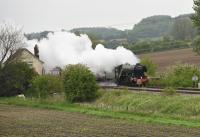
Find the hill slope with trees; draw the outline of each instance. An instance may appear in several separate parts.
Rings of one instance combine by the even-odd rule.
[[[69,31],[74,33],[78,35],[83,34],[87,34],[93,43],[93,49],[98,43],[104,44],[106,48],[110,48],[112,49],[122,45],[127,48],[138,54],[139,53],[159,51],[172,49],[177,48],[185,48],[190,47],[193,40],[197,35],[197,28],[194,28],[191,18],[192,14],[184,14],[186,15],[181,15],[177,17],[173,17],[165,15],[160,15],[148,17],[143,19],[130,30],[124,30],[124,31],[113,28],[100,27],[86,28],[76,28]],[[47,37],[48,33],[53,31],[43,31],[45,32],[25,34],[28,40],[36,39],[40,40]],[[65,29],[61,31],[66,31]]]

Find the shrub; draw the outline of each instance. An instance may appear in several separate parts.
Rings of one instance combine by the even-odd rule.
[[[28,64],[20,62],[14,62],[16,63],[11,63],[7,64],[1,69],[0,74],[0,96],[14,96],[18,94],[22,94],[29,88],[30,84],[31,81],[33,77],[37,75],[37,74],[33,69],[28,66]]]
[[[178,64],[174,66],[173,66],[164,74],[163,75],[162,79],[161,79],[163,84],[166,86],[173,87],[191,87],[193,86],[193,82],[192,79],[193,75],[195,75],[199,77],[200,79],[200,71],[196,66],[187,64]]]
[[[146,66],[147,68],[147,74],[151,76],[155,76],[157,68],[157,66],[152,60],[147,57],[146,57],[141,60],[141,64]]]
[[[41,75],[43,76],[38,76],[34,78],[31,82],[32,86],[26,93],[26,95],[31,96],[29,97],[45,98],[46,98],[51,94],[55,93],[59,93],[63,91],[63,86],[61,78],[59,76],[47,75]]]
[[[94,74],[85,66],[80,64],[76,64],[78,65],[68,65],[63,72],[64,86],[64,90],[66,97],[66,99],[70,102],[79,102],[90,101],[96,98],[97,96],[97,92],[98,88]]]

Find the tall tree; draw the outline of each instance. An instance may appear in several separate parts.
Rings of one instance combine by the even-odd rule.
[[[194,24],[197,28],[198,30],[198,34],[199,36],[195,39],[193,43],[194,51],[198,53],[199,55],[200,53],[200,0],[194,0],[194,4],[193,8],[195,12],[195,14],[190,18],[192,19]]]
[[[194,38],[195,34],[195,30],[196,31],[194,27],[193,26],[191,19],[188,17],[179,17],[181,18],[177,18],[174,22],[173,26],[172,27],[172,31],[171,33],[174,38],[181,40],[192,40],[190,39]]]
[[[194,0],[194,4],[193,8],[195,12],[195,14],[190,18],[192,19],[194,24],[198,29],[198,30],[200,34],[200,0]]]
[[[14,54],[15,51],[24,45],[23,43],[23,39],[24,37],[22,33],[22,30],[18,28],[13,25],[7,23],[3,23],[1,24],[0,25],[0,66],[1,68],[4,62],[5,62],[7,58],[13,54]]]

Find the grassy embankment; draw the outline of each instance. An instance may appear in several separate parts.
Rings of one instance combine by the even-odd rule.
[[[200,96],[178,95],[171,96],[167,96],[163,94],[155,94],[140,92],[136,93],[132,93],[126,90],[122,91],[123,90],[110,90],[108,91],[101,91],[102,96],[94,102],[88,103],[70,104],[65,102],[63,97],[54,98],[50,98],[45,100],[33,99],[6,98],[0,98],[0,104],[6,104],[33,107],[50,109],[54,109],[71,112],[76,112],[103,117],[123,119],[133,122],[135,121],[140,122],[154,123],[167,124],[180,125],[190,127],[200,127]]]

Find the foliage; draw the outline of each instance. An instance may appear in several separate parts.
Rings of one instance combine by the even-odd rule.
[[[3,64],[9,56],[11,56],[15,51],[23,46],[23,39],[24,37],[22,33],[21,29],[18,28],[10,24],[4,23],[2,24],[0,24],[0,66],[1,68]]]
[[[94,75],[86,66],[79,64],[75,65],[68,65],[63,72],[64,85],[64,89],[66,97],[67,100],[71,102],[77,102],[90,101],[96,98],[97,96],[97,91],[98,87],[96,81],[96,79]]]
[[[91,35],[101,40],[110,41],[108,40],[117,39],[125,38],[126,37],[126,33],[124,31],[118,30],[114,28],[97,27],[96,27],[92,28],[80,28],[72,29],[71,32],[78,32],[84,34],[88,34],[89,36]]]
[[[167,35],[168,34],[171,27],[172,21],[173,21],[171,17],[169,16],[154,16],[143,19],[142,21],[135,25],[133,29],[129,31],[128,40],[129,41],[138,41],[139,39],[148,38],[153,38]]]
[[[7,64],[1,69],[0,74],[0,96],[15,96],[15,95],[23,93],[29,88],[32,78],[36,76],[37,74],[33,69],[28,66],[28,64],[20,62],[14,62],[16,63],[11,63]]]
[[[164,74],[162,78],[161,77],[162,82],[165,86],[174,87],[193,87],[193,83],[192,78],[194,75],[198,76],[200,79],[200,71],[196,66],[187,64],[178,64],[173,66],[165,73]]]
[[[194,8],[195,13],[191,18],[195,26],[197,27],[198,31],[198,35],[199,35],[200,35],[200,22],[199,18],[200,14],[200,0],[194,0],[194,5],[193,10]],[[199,36],[193,41],[195,42],[193,42],[194,47],[194,51],[198,53],[199,55],[200,53],[200,42],[199,44],[200,39]]]
[[[146,57],[144,57],[143,59],[142,57],[141,64],[146,66],[147,68],[147,75],[151,76],[155,76],[157,68],[157,66],[150,58]]]
[[[27,39],[30,40],[37,39],[39,41],[45,38],[47,38],[47,37],[49,33],[53,33],[53,31],[44,31],[42,32],[34,33],[24,34]]]
[[[192,45],[193,49],[196,53],[200,55],[200,36],[198,36],[193,40]]]
[[[92,43],[92,48],[95,49],[98,44],[103,44],[95,35],[91,34],[88,35],[88,36],[90,39]]]
[[[190,40],[194,38],[196,34],[196,28],[193,27],[193,24],[191,18],[190,20],[190,16],[181,16],[177,18],[176,19],[173,24],[171,34],[175,39],[180,40]]]
[[[60,77],[59,76],[49,75],[41,75],[36,77],[31,81],[32,87],[26,92],[26,96],[27,95],[31,97],[43,98],[47,98],[50,94],[56,93],[60,93],[63,92],[63,83]]]
[[[175,49],[188,48],[192,45],[189,44],[191,43],[187,41],[175,40],[168,38],[164,37],[163,39],[154,41],[152,40],[146,40],[137,42],[131,45],[127,44],[124,44],[123,46],[129,49],[135,53],[137,54],[153,52],[160,51],[170,50]]]
[[[140,22],[133,27],[133,29],[127,30],[121,31],[123,30],[118,30],[114,28],[99,27],[89,28],[77,28],[70,30],[77,35],[84,34],[88,35],[92,42],[92,46],[94,49],[96,45],[100,43],[106,46],[106,48],[113,49],[117,47],[122,45],[131,50],[135,53],[139,54],[140,53],[162,51],[173,49],[185,48],[190,47],[190,42],[196,35],[196,28],[193,28],[191,19],[190,18],[191,14],[187,14],[185,15],[181,15],[177,17],[173,18],[169,16],[154,16],[145,18]],[[46,37],[49,31],[43,31],[45,32],[28,34],[24,35],[29,39],[37,38],[39,40]]]
[[[195,14],[193,14],[191,18],[194,24],[198,29],[198,30],[200,34],[200,22],[199,18],[200,14],[200,0],[194,0],[194,4],[193,8],[195,12]]]

